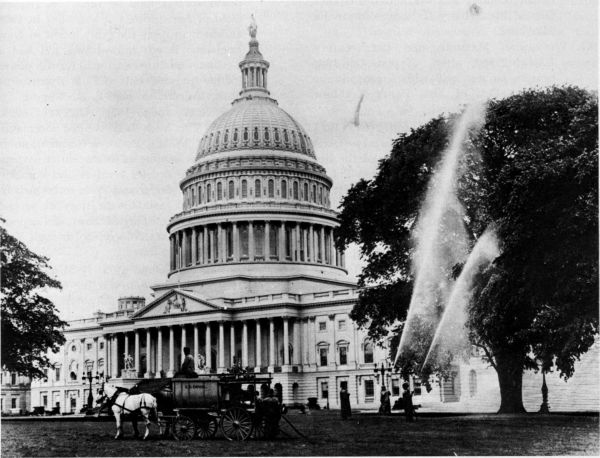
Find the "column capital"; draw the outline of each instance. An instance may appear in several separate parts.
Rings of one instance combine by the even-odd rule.
[[[329,316],[328,314],[328,318],[331,320],[334,320],[336,315],[335,314],[331,314]]]
[[[313,315],[308,317],[307,316],[308,320],[313,321],[314,321],[316,320],[316,316]]]

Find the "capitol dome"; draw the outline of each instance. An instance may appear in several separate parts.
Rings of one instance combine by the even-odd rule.
[[[213,121],[200,140],[193,165],[187,171],[180,185],[183,196],[183,209],[170,219],[168,226],[171,248],[169,280],[178,284],[191,284],[202,278],[202,289],[208,294],[219,294],[226,287],[229,294],[243,294],[258,277],[263,288],[285,288],[289,291],[303,286],[297,279],[322,285],[333,280],[347,286],[343,252],[335,246],[335,231],[338,226],[337,213],[330,208],[331,179],[322,165],[317,162],[311,139],[301,125],[280,107],[267,88],[269,62],[260,54],[255,25],[250,30],[249,50],[239,65],[241,73],[241,88],[230,109]]]
[[[196,157],[197,161],[209,155],[232,150],[261,149],[283,150],[303,154],[315,159],[314,150],[310,139],[300,124],[291,116],[277,105],[276,101],[272,98],[263,96],[255,97],[248,95],[234,101],[231,109],[216,119],[210,126],[201,140]]]

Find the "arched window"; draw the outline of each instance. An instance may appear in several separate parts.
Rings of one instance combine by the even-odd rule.
[[[269,130],[266,126],[264,129],[264,140],[266,144],[268,144],[270,140],[270,135]]]
[[[231,179],[228,184],[228,199],[234,199],[234,183]]]
[[[281,187],[281,197],[284,199],[288,198],[287,197],[287,182],[286,180],[282,180]]]
[[[192,205],[196,205],[197,204],[196,199],[195,187],[191,189],[192,193]]]
[[[247,180],[245,179],[242,180],[242,184],[241,197],[243,198],[247,198],[248,191]]]
[[[222,198],[222,184],[223,183],[219,182],[217,184],[217,200],[221,200]]]
[[[219,146],[220,134],[219,130],[216,134],[215,139],[215,148],[218,148]]]
[[[273,198],[274,196],[274,180],[270,179],[269,178],[268,185],[268,197]]]
[[[198,187],[198,203],[201,204],[202,202],[202,188],[200,184]]]
[[[225,147],[227,144],[229,140],[229,131],[227,128],[225,131],[223,142]]]
[[[212,195],[211,194],[211,185],[210,183],[206,185],[206,202],[211,202]]]
[[[256,198],[262,197],[261,196],[261,183],[260,179],[256,179],[255,182],[254,194]]]
[[[299,198],[299,186],[297,181],[294,181],[293,184],[293,199],[298,200]]]
[[[239,137],[238,136],[238,129],[236,128],[234,129],[233,138],[233,144],[236,145],[238,141]]]
[[[278,128],[274,128],[274,139],[277,145],[280,141],[280,137]]]
[[[292,147],[295,148],[297,144],[296,134],[295,131],[292,131]]]
[[[309,199],[308,183],[304,183],[303,188],[303,193],[304,193],[303,197],[304,201],[308,201]]]
[[[254,129],[253,138],[255,143],[258,143],[259,139],[259,132],[258,127],[255,127]]]
[[[213,134],[211,133],[209,141],[207,150],[210,151],[213,145]]]
[[[322,194],[323,196],[322,187],[323,186],[319,186],[318,197],[318,203],[322,205],[323,203]]]
[[[315,203],[316,203],[316,193],[317,193],[316,189],[316,185],[313,185],[312,188],[312,202]]]
[[[469,373],[469,391],[470,397],[475,397],[477,393],[477,376],[476,371],[472,369]]]
[[[243,138],[244,142],[247,142],[249,139],[249,134],[248,129],[246,126],[244,129]]]
[[[289,137],[287,129],[285,129],[283,130],[284,136],[284,141],[287,147],[288,144],[289,146]]]
[[[367,340],[364,341],[364,348],[363,352],[364,358],[364,363],[373,363],[374,358],[373,357],[373,345],[371,341],[367,339]]]

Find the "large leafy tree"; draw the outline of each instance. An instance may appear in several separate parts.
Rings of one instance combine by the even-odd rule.
[[[60,282],[47,274],[45,270],[49,269],[48,258],[36,254],[29,250],[26,245],[8,233],[4,227],[0,226],[0,257],[2,277],[1,288],[1,364],[4,369],[33,377],[43,377],[44,369],[50,365],[47,351],[57,352],[65,340],[62,331],[66,323],[59,318],[54,304],[48,299],[39,294],[42,288],[61,288]]]
[[[521,391],[523,369],[547,370],[553,363],[565,378],[572,375],[576,359],[591,346],[598,331],[598,188],[597,95],[575,87],[553,87],[543,90],[529,90],[504,99],[489,101],[484,127],[471,135],[465,144],[464,171],[457,186],[459,199],[465,208],[464,222],[474,243],[487,227],[493,225],[502,243],[502,254],[490,267],[478,273],[468,321],[471,342],[481,348],[489,362],[497,371],[502,398],[500,412],[524,412]],[[405,320],[412,290],[411,258],[414,248],[411,233],[431,175],[449,139],[455,116],[441,116],[395,139],[390,155],[380,162],[375,178],[357,182],[341,202],[341,229],[336,233],[339,248],[352,243],[358,243],[366,266],[359,277],[360,297],[351,315],[375,338],[382,337],[393,323]]]

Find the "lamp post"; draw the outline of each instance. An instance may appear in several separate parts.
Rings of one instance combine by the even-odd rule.
[[[539,413],[545,414],[549,414],[548,397],[548,390],[546,382],[546,376],[545,378],[546,371],[542,370],[543,381],[541,390],[542,394],[542,403],[540,407]]]
[[[380,363],[379,369],[376,362],[374,365],[374,372],[377,377],[378,381],[381,373],[381,380],[382,384],[387,386],[386,373],[389,375],[394,369],[388,357],[384,361]]]
[[[92,375],[93,363],[88,363],[90,364],[86,364],[86,368],[87,372],[82,376],[82,380],[84,381],[84,385],[89,382],[89,391],[87,400],[87,404],[86,415],[93,415],[93,406],[92,385],[94,381],[98,382],[103,374],[97,374],[94,376]]]

